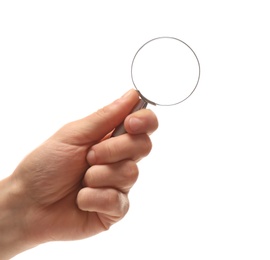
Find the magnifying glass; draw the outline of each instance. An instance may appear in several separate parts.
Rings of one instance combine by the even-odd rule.
[[[182,40],[172,37],[159,37],[150,40],[140,47],[133,58],[131,66],[131,78],[134,86],[139,93],[140,99],[131,112],[132,113],[142,108],[146,108],[148,104],[163,106],[171,106],[181,103],[190,97],[197,87],[200,77],[200,63],[196,54],[191,47]],[[126,132],[122,123],[113,132],[112,136],[117,136]]]

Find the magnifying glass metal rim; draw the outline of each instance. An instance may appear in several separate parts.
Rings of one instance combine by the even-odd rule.
[[[160,37],[154,38],[150,40],[140,47],[136,53],[132,61],[131,68],[131,76],[133,84],[135,88],[138,92],[140,96],[140,98],[138,102],[135,106],[130,113],[132,113],[136,111],[147,107],[147,103],[148,104],[163,106],[172,106],[181,103],[191,96],[197,87],[197,86],[199,82],[201,72],[199,59],[191,47],[184,42],[174,37],[169,37],[163,36],[165,37]],[[197,61],[198,67],[198,76],[197,81],[193,89],[190,94],[183,99],[178,102],[170,104],[159,104],[154,102],[143,96],[144,95],[140,92],[135,83],[133,75],[133,68],[134,62],[138,54],[142,48],[150,42],[164,38],[176,40],[184,44],[191,50],[195,57]],[[112,137],[118,136],[123,134],[127,132],[126,131],[124,126],[124,122],[121,123],[121,124],[116,127],[111,136]]]
[[[141,98],[147,102],[148,103],[153,105],[164,106],[172,106],[181,103],[190,97],[196,89],[198,85],[200,79],[201,69],[200,63],[198,58],[195,52],[194,51],[188,44],[181,40],[175,37],[165,36],[160,36],[162,37],[157,37],[150,40],[145,43],[138,49],[133,58],[131,65],[131,76],[132,82],[134,86],[139,93]],[[195,57],[198,65],[198,77],[195,85],[193,89],[190,94],[183,99],[177,102],[170,104],[164,104],[156,103],[153,101],[144,96],[143,95],[140,91],[136,85],[133,74],[133,68],[135,60],[138,54],[141,50],[143,48],[149,43],[160,39],[170,39],[178,41],[183,44],[185,45],[191,50]]]

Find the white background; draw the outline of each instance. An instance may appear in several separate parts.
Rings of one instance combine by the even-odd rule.
[[[127,216],[108,231],[94,237],[79,241],[49,243],[23,253],[13,259],[96,259],[174,259],[192,260],[197,259],[270,259],[270,173],[269,156],[270,68],[269,5],[267,0],[247,1],[232,0],[224,1],[197,0],[181,1],[122,1],[118,0],[110,1],[9,1],[1,0],[0,8],[0,178],[9,175],[24,156],[42,142],[64,124],[87,115],[117,98],[133,86],[130,77],[130,64],[134,54],[143,43],[154,37],[167,35],[180,38],[193,48],[200,59],[202,72],[200,83],[194,95],[183,104],[173,107],[151,107],[159,117],[160,129],[152,136],[153,149],[149,157],[140,163],[140,176],[130,195],[131,207]]]

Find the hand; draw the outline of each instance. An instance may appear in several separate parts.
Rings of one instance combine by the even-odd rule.
[[[63,127],[39,147],[27,156],[18,166],[12,175],[0,183],[0,231],[1,235],[0,242],[0,258],[10,257],[20,252],[47,241],[80,239],[92,236],[108,229],[113,224],[121,219],[127,213],[129,205],[128,193],[138,177],[138,169],[136,163],[150,152],[152,145],[148,135],[157,129],[158,123],[155,114],[149,110],[144,109],[128,115],[139,99],[137,91],[131,90],[121,98],[87,117],[68,124]],[[112,130],[125,119],[127,133],[117,137],[109,138]]]

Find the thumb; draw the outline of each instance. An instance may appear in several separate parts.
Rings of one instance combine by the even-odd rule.
[[[78,145],[90,144],[95,143],[100,140],[106,135],[112,131],[116,126],[120,124],[131,111],[138,101],[139,97],[138,92],[133,89],[131,89],[120,98],[116,100],[110,104],[100,109],[88,116],[79,120],[70,123],[66,125],[58,131],[54,136],[64,142],[73,144]]]

